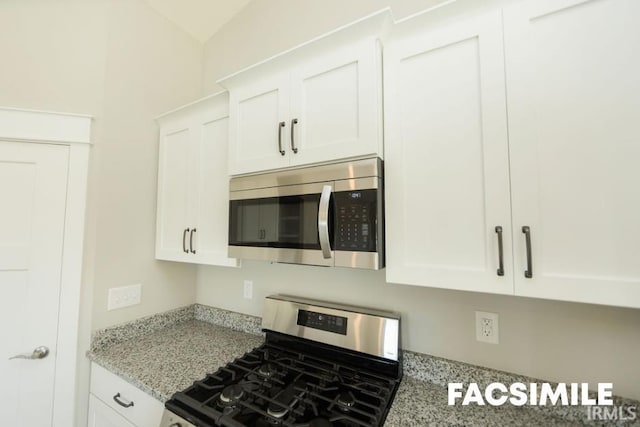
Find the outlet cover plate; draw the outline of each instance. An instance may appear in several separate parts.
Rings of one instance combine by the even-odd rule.
[[[253,281],[249,280],[244,280],[243,289],[243,295],[245,299],[252,299],[253,295]]]
[[[476,340],[482,342],[494,344],[499,344],[499,327],[498,314],[489,312],[475,311],[476,327]]]
[[[134,285],[112,288],[109,289],[108,296],[108,304],[107,311],[130,306],[140,304],[141,300],[141,292],[142,284],[134,284]]]

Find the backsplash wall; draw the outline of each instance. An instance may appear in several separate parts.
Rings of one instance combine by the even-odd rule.
[[[386,283],[384,270],[378,271],[301,266],[252,261],[244,261],[241,269],[199,266],[196,299],[198,303],[253,315],[261,316],[264,297],[270,294],[279,293],[395,311],[401,313],[402,347],[414,351],[557,382],[613,382],[615,394],[640,400],[640,371],[637,367],[637,356],[640,352],[640,310],[593,305],[417,287]],[[499,345],[480,343],[475,340],[475,310],[499,313]],[[253,280],[253,300],[243,299],[243,280]]]

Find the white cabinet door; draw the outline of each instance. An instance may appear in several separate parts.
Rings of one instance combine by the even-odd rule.
[[[381,97],[382,93],[381,70],[381,53],[378,45],[370,38],[362,42],[335,49],[330,53],[306,62],[292,71],[291,80],[291,117],[289,122],[290,134],[287,139],[290,143],[292,164],[300,165],[358,156],[375,155],[382,152],[382,128]]]
[[[230,126],[229,173],[233,175],[288,166],[292,155],[289,144],[289,75],[287,71],[246,84],[230,93]]]
[[[91,369],[91,376],[90,395],[96,398],[100,402],[109,407],[111,411],[116,413],[134,425],[141,427],[146,426],[159,426],[164,408],[162,403],[126,381],[102,367],[92,362]]]
[[[640,14],[640,2],[633,0],[602,0],[596,1],[536,0],[505,10],[505,36],[513,201],[513,215],[516,281],[516,294],[527,296],[636,307],[640,306],[640,195],[640,119],[640,30],[636,22]],[[527,268],[523,226],[530,226],[532,251],[532,278],[525,278],[523,273]]]
[[[198,167],[197,182],[196,215],[192,225],[195,230],[191,244],[196,252],[196,259],[199,264],[204,264],[230,266],[238,266],[238,260],[227,257],[228,245],[229,200],[229,180],[227,172],[228,152],[228,117],[220,117],[205,113],[196,124],[199,136],[196,142],[197,163]]]
[[[228,147],[228,99],[226,94],[219,94],[198,101],[160,118],[160,142],[156,244],[156,259],[226,266],[238,266],[238,261],[227,257],[228,235]]]
[[[390,282],[465,290],[509,294],[513,293],[508,151],[501,14],[497,12],[474,20],[394,40],[385,48],[386,222],[387,257],[386,278]],[[499,276],[499,239],[495,229],[502,226],[504,274]]]
[[[187,120],[183,120],[170,126],[161,128],[159,151],[158,199],[156,238],[156,259],[179,261],[186,260],[189,255],[187,248],[189,222],[190,178],[190,142],[192,135],[191,123]]]
[[[137,427],[131,423],[97,398],[93,394],[89,394],[89,404],[88,427]]]

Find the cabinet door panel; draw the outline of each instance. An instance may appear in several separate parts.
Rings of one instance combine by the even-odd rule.
[[[329,55],[325,55],[296,68],[292,73],[292,119],[298,119],[293,135],[298,152],[292,155],[292,161],[298,164],[311,163],[349,157],[380,154],[381,90],[379,51],[372,39],[357,45],[335,50]]]
[[[288,114],[289,96],[289,89],[288,74],[265,79],[255,83],[249,84],[232,92],[230,96],[230,115],[231,119],[230,136],[229,168],[230,174],[238,174],[284,167],[289,165],[291,153],[289,146],[289,118]],[[280,153],[278,140],[279,130],[282,135],[281,144],[284,155]],[[287,123],[283,129],[278,128],[280,121]]]
[[[470,22],[395,41],[386,49],[385,90],[386,108],[385,113],[387,136],[386,141],[387,281],[428,286],[509,294],[513,292],[509,237],[510,221],[509,178],[501,23],[500,14],[494,14]],[[498,242],[495,226],[503,227],[505,275],[498,276]]]
[[[505,11],[505,30],[510,144],[512,164],[514,239],[516,266],[516,293],[520,295],[626,306],[640,306],[640,226],[640,194],[638,190],[640,149],[640,58],[637,54],[640,38],[636,19],[640,14],[640,3],[634,0],[558,1],[531,1]],[[530,280],[522,274],[527,265],[522,225],[530,226],[532,234],[533,276]]]
[[[198,142],[199,166],[198,182],[197,213],[197,231],[194,235],[197,260],[199,264],[208,264],[234,266],[238,265],[237,260],[227,257],[228,243],[228,227],[229,215],[228,211],[229,185],[227,174],[227,166],[228,118],[209,119],[205,117],[198,124],[200,135]]]
[[[188,255],[183,250],[183,230],[189,227],[189,212],[188,205],[189,201],[190,155],[189,145],[192,131],[187,121],[183,125],[169,128],[163,128],[161,135],[159,159],[158,194],[158,204],[156,238],[156,258],[160,259],[177,261],[184,260]]]
[[[98,399],[93,394],[89,394],[89,410],[87,423],[88,427],[136,427],[115,411]]]

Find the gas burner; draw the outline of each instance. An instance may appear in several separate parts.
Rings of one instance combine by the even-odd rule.
[[[288,412],[289,410],[286,408],[284,408],[279,405],[274,404],[270,404],[268,407],[267,412],[268,415],[274,418],[279,419],[283,418]]]
[[[261,365],[258,369],[258,373],[266,377],[271,377],[276,375],[280,373],[281,371],[278,367],[278,366],[272,363],[266,363]]]
[[[348,391],[342,391],[338,396],[336,400],[339,408],[343,410],[347,411],[356,404],[356,399],[352,392]]]
[[[224,405],[231,405],[243,397],[244,393],[242,386],[236,384],[225,387],[219,397],[219,401]]]

